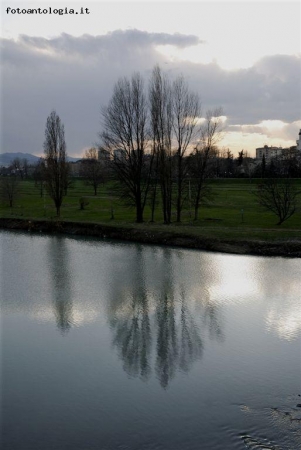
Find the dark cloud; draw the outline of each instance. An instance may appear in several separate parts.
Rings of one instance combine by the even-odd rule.
[[[44,130],[46,119],[51,110],[55,109],[65,124],[68,149],[70,154],[81,153],[82,149],[93,144],[97,139],[97,134],[100,129],[100,108],[108,102],[114,84],[120,76],[130,76],[135,71],[140,71],[148,81],[153,67],[157,63],[172,76],[182,73],[186,76],[192,89],[200,93],[204,109],[222,106],[230,124],[255,124],[268,119],[280,120],[291,123],[299,119],[300,107],[300,57],[283,55],[268,56],[260,60],[250,69],[231,71],[222,70],[217,64],[195,64],[187,62],[171,62],[156,50],[157,45],[173,45],[179,47],[198,45],[201,41],[195,36],[188,36],[179,34],[149,33],[137,30],[118,30],[103,36],[95,36],[85,35],[77,37],[65,34],[50,40],[38,37],[21,36],[17,41],[2,39],[3,87],[3,152],[20,151],[34,153],[41,153],[44,139]]]

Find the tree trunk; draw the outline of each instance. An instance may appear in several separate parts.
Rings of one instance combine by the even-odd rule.
[[[194,217],[194,221],[197,221],[198,219],[198,213],[200,204],[201,192],[203,185],[203,180],[200,178],[198,182],[196,195],[194,208],[195,212]]]
[[[142,223],[143,221],[143,209],[141,201],[141,196],[140,191],[138,191],[136,199],[136,222],[138,223]]]
[[[183,179],[182,168],[182,158],[179,153],[178,158],[178,178],[177,182],[178,186],[177,205],[177,222],[180,222],[181,220],[181,210],[182,204],[181,206],[182,200],[182,183]]]
[[[139,206],[137,204],[136,217],[136,222],[139,223],[143,223],[143,212],[141,207],[137,207]]]
[[[157,183],[157,179],[155,182],[155,186],[152,194],[152,198],[151,213],[151,222],[154,222],[154,217],[155,207],[156,199]]]
[[[182,180],[179,180],[178,185],[178,189],[177,206],[177,222],[181,222],[181,212],[182,194]]]
[[[198,220],[198,216],[199,206],[197,203],[195,206],[194,219],[194,221],[197,221]]]

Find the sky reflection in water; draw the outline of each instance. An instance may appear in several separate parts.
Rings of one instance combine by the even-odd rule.
[[[70,386],[78,384],[77,378],[85,366],[88,390],[96,390],[96,372],[100,382],[116,393],[122,387],[118,401],[120,411],[128,410],[127,389],[135,398],[136,409],[142,408],[137,417],[135,410],[126,413],[136,420],[136,438],[122,430],[106,441],[109,449],[127,440],[131,448],[162,448],[157,445],[143,447],[137,430],[152,430],[157,422],[158,434],[156,442],[165,442],[163,436],[163,414],[174,418],[174,428],[168,432],[174,434],[178,423],[186,423],[187,431],[170,442],[171,448],[196,448],[202,440],[204,445],[214,444],[214,448],[239,448],[242,441],[249,449],[262,443],[256,433],[263,433],[272,445],[279,419],[286,432],[284,404],[292,416],[291,427],[297,424],[294,407],[298,397],[298,352],[301,328],[300,287],[301,271],[300,260],[215,254],[195,251],[109,242],[77,238],[29,235],[2,232],[3,263],[2,274],[4,299],[2,305],[4,363],[8,361],[3,375],[9,392],[14,386],[15,371],[23,369],[22,364],[26,364],[28,372],[35,371],[41,384],[45,383],[41,362],[36,359],[31,367],[34,351],[30,333],[35,333],[41,351],[47,349],[48,356],[44,363],[52,374],[54,364],[70,374]],[[281,440],[282,449],[301,441],[294,427],[289,435]],[[18,349],[26,345],[28,361],[11,362]],[[250,416],[254,423],[247,434],[238,436],[240,430],[231,427],[250,423]],[[206,433],[199,437],[196,426],[200,419],[206,424]],[[215,437],[213,417],[223,428],[220,439]],[[7,426],[10,449],[21,448],[11,437]],[[152,404],[154,398],[162,408],[157,421],[158,412]],[[284,364],[289,364],[293,372],[285,376]],[[73,373],[65,361],[72,357]],[[158,393],[162,390],[170,396],[168,401]],[[80,387],[83,403],[88,395]],[[143,385],[136,385],[131,385],[133,380],[141,380]],[[67,396],[68,403],[80,401]],[[225,414],[231,423],[225,426]],[[103,407],[110,408],[102,398]],[[96,442],[99,437],[93,427]]]

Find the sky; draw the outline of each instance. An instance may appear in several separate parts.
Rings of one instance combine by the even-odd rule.
[[[301,93],[300,2],[248,1],[233,2],[225,1],[161,2],[155,1],[123,2],[79,2],[67,0],[60,2],[20,0],[1,3],[1,105],[1,152],[21,152],[42,155],[46,118],[55,109],[64,124],[68,155],[80,158],[86,149],[99,143],[98,134],[101,130],[101,109],[110,99],[114,85],[120,77],[129,76],[139,71],[147,82],[156,63],[172,78],[182,73],[192,90],[200,94],[203,116],[209,108],[223,107],[225,131],[220,146],[231,150],[235,157],[242,148],[251,156],[255,156],[255,149],[266,144],[285,147],[295,145],[301,125]],[[47,9],[48,13],[35,15],[11,13],[17,8],[24,9],[40,8]],[[72,9],[79,14],[54,14],[54,9]],[[89,14],[80,14],[81,7],[88,8]],[[53,11],[49,14],[49,5]]]

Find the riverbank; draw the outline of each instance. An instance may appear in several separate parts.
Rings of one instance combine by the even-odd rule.
[[[268,256],[301,257],[301,238],[269,240],[247,239],[245,236],[241,239],[237,239],[214,237],[214,230],[212,230],[212,236],[208,237],[200,236],[195,234],[193,228],[188,231],[180,231],[180,227],[173,226],[131,225],[133,224],[123,225],[113,224],[85,223],[68,221],[48,220],[31,220],[12,218],[0,218],[0,228],[10,230],[19,230],[31,232],[56,233],[71,235],[89,236],[150,244],[171,246],[225,253],[257,255]]]

